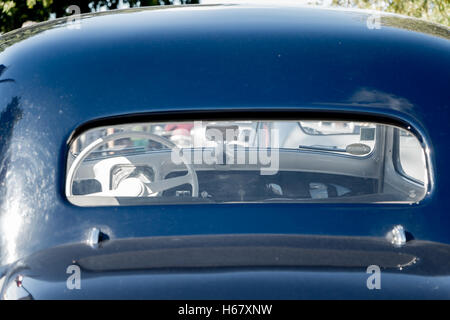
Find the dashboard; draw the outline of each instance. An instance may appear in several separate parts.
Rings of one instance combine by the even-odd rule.
[[[259,171],[215,171],[198,171],[197,174],[199,182],[199,197],[217,202],[244,201],[258,201],[274,199],[326,199],[336,197],[365,195],[375,193],[377,189],[377,180],[330,174],[323,174],[303,172],[281,171],[274,175],[260,175]],[[189,184],[184,184],[163,192],[162,197],[191,197],[192,188]],[[186,171],[170,172],[164,179],[185,175]]]

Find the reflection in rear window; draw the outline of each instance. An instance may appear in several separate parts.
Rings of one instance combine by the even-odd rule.
[[[393,126],[370,122],[334,121],[297,121],[238,120],[234,121],[205,121],[127,124],[89,129],[72,141],[67,162],[66,195],[73,204],[82,206],[190,203],[277,202],[380,203],[386,202],[411,203],[420,201],[426,193],[428,177],[424,152],[422,146],[413,134]]]

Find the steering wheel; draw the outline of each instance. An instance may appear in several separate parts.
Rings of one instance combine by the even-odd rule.
[[[75,159],[67,173],[66,183],[65,188],[66,196],[69,197],[73,196],[72,191],[74,176],[81,164],[92,151],[101,146],[111,141],[129,137],[144,138],[157,142],[171,149],[171,152],[176,151],[179,155],[181,154],[180,149],[173,143],[165,138],[156,135],[151,133],[134,131],[127,132],[120,132],[103,137],[96,140],[83,149]],[[198,178],[195,170],[192,165],[185,159],[184,155],[181,155],[181,160],[186,167],[188,172],[186,175],[178,177],[160,180],[148,183],[145,183],[136,178],[126,178],[132,183],[124,184],[124,189],[132,189],[137,190],[136,196],[141,196],[145,193],[142,191],[146,189],[151,191],[151,193],[155,193],[170,189],[187,183],[192,186],[192,197],[198,197],[198,192],[199,188],[198,183]],[[102,195],[121,196],[110,192],[110,194],[101,192]]]

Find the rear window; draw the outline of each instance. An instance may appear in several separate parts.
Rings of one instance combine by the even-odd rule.
[[[370,122],[306,120],[302,121],[235,120],[231,121],[210,121],[135,123],[94,128],[80,134],[70,143],[67,164],[65,193],[71,203],[81,206],[129,205],[192,203],[279,202],[379,203],[411,203],[420,201],[426,195],[428,180],[426,160],[422,145],[411,132],[389,125]]]

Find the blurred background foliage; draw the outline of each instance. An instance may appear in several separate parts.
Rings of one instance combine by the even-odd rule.
[[[387,0],[384,1],[380,0],[376,1],[372,0],[333,0],[332,4],[336,6],[347,6],[365,9],[370,9],[401,14],[430,21],[448,26],[450,26],[450,21],[449,17],[450,13],[450,0]]]
[[[0,0],[0,32],[4,33],[21,27],[24,23],[31,22],[38,22],[45,21],[51,18],[56,18],[72,14],[66,11],[69,6],[76,5],[80,7],[82,13],[86,13],[98,11],[117,9],[123,7],[133,7],[178,4],[198,4],[200,0]]]
[[[109,10],[125,7],[134,7],[160,5],[181,4],[194,4],[201,3],[201,0],[0,0],[0,33],[7,32],[27,25],[33,22],[38,22],[71,14],[65,10],[71,5],[76,5],[80,7],[82,13]],[[319,4],[327,4],[331,6],[360,8],[367,9],[373,9],[407,15],[450,26],[450,0],[338,0],[317,0],[313,1],[307,0],[299,0],[300,3]]]

